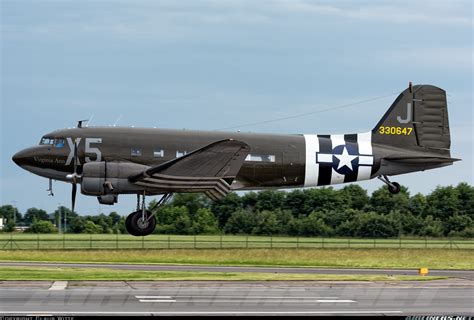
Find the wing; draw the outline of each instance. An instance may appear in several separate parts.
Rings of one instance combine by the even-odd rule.
[[[202,148],[149,169],[137,175],[130,177],[129,181],[141,186],[162,190],[165,192],[205,192],[211,199],[216,200],[223,198],[230,192],[230,185],[238,173],[251,148],[246,143],[236,140],[228,139],[215,142]]]

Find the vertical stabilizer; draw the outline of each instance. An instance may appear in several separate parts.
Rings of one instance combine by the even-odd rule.
[[[421,148],[431,152],[447,153],[450,147],[450,134],[447,107],[446,94],[444,90],[431,85],[411,85],[400,94],[373,130],[373,143],[388,145],[395,147],[407,149],[415,149],[419,152]]]

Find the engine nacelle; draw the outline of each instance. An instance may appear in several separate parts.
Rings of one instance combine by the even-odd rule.
[[[129,182],[128,177],[138,174],[149,168],[148,166],[126,162],[109,162],[103,161],[101,162],[90,162],[83,165],[81,188],[81,192],[86,195],[99,196],[104,196],[99,198],[99,202],[104,201],[104,204],[113,204],[112,201],[116,202],[116,198],[108,197],[113,195],[131,193],[138,193],[143,191],[143,187],[138,186]]]

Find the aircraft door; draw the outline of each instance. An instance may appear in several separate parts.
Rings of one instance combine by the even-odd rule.
[[[300,175],[301,175],[299,163],[300,163],[300,153],[296,145],[292,144],[288,144],[285,148],[282,153],[282,157],[281,172],[283,181],[285,185],[297,185],[303,183],[303,181],[298,181],[301,179]]]

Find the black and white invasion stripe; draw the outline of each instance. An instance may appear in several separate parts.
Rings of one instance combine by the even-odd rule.
[[[316,186],[320,186],[364,180],[370,179],[372,168],[374,161],[371,139],[372,132],[367,133],[336,135],[305,135],[306,155],[305,187]]]

